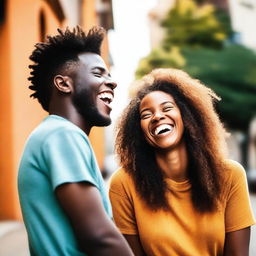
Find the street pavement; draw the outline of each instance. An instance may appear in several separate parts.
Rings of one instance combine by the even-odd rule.
[[[256,225],[255,225],[251,227],[251,234],[250,247],[249,256],[255,256],[256,254]],[[254,214],[255,219],[256,217],[256,191],[255,193],[251,193],[250,196],[252,206]]]
[[[0,222],[0,256],[29,256],[27,241],[27,237],[26,233],[25,228],[22,222],[10,221],[4,221]],[[250,249],[250,256],[255,256],[256,254],[256,226],[255,224],[252,228],[251,236]],[[250,196],[253,209],[255,218],[256,216],[256,193],[251,193]]]
[[[3,221],[5,222],[0,222],[0,256],[29,256],[29,252],[28,248],[27,237],[24,225],[22,222],[10,221]]]

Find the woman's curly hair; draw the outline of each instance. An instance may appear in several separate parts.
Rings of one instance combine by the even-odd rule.
[[[216,209],[220,198],[221,186],[224,168],[224,162],[227,151],[225,139],[226,132],[219,118],[214,109],[213,102],[221,99],[209,88],[205,86],[197,80],[192,78],[186,73],[180,70],[174,69],[156,69],[135,83],[133,87],[137,90],[135,96],[126,109],[120,120],[116,142],[116,150],[122,166],[131,176],[135,183],[136,189],[141,197],[151,209],[165,209],[169,208],[167,203],[166,194],[167,186],[163,174],[159,169],[156,162],[154,148],[147,143],[140,125],[140,118],[139,109],[141,100],[149,93],[153,91],[162,91],[171,95],[174,99],[181,112],[184,126],[184,136],[188,153],[188,175],[191,185],[193,206],[200,212],[210,212]]]
[[[105,31],[102,27],[94,27],[89,30],[87,34],[78,26],[71,30],[67,27],[65,31],[58,29],[58,35],[52,36],[48,36],[46,42],[36,43],[35,48],[29,59],[35,63],[28,66],[31,70],[29,79],[31,82],[30,89],[34,91],[31,95],[31,97],[37,98],[44,110],[49,111],[49,102],[52,90],[52,79],[62,68],[67,70],[73,67],[74,64],[78,62],[78,54],[85,52],[95,53],[100,55],[100,48],[104,37]]]

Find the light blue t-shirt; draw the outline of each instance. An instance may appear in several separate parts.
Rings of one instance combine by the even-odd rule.
[[[26,144],[19,168],[18,181],[18,187],[21,207],[24,220],[28,235],[31,255],[42,256],[80,256],[85,254],[79,251],[74,233],[68,219],[57,201],[54,191],[56,187],[64,183],[79,182],[85,181],[90,183],[97,187],[101,195],[103,204],[106,211],[110,218],[112,217],[111,207],[108,199],[103,180],[87,135],[78,127],[69,121],[59,116],[54,115],[50,115],[32,132]]]

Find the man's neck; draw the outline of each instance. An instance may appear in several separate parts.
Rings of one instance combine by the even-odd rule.
[[[81,115],[72,104],[57,104],[59,103],[55,101],[54,104],[50,104],[49,109],[49,114],[57,115],[62,117],[68,120],[77,126],[81,129],[82,129],[88,136],[92,127]]]

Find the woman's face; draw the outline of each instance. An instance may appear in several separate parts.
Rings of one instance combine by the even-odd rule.
[[[163,149],[174,149],[180,145],[182,140],[184,128],[182,119],[180,111],[175,102],[172,96],[164,92],[160,91],[153,91],[146,95],[142,100],[140,104],[140,120],[141,127],[145,137],[149,144],[156,148]]]

